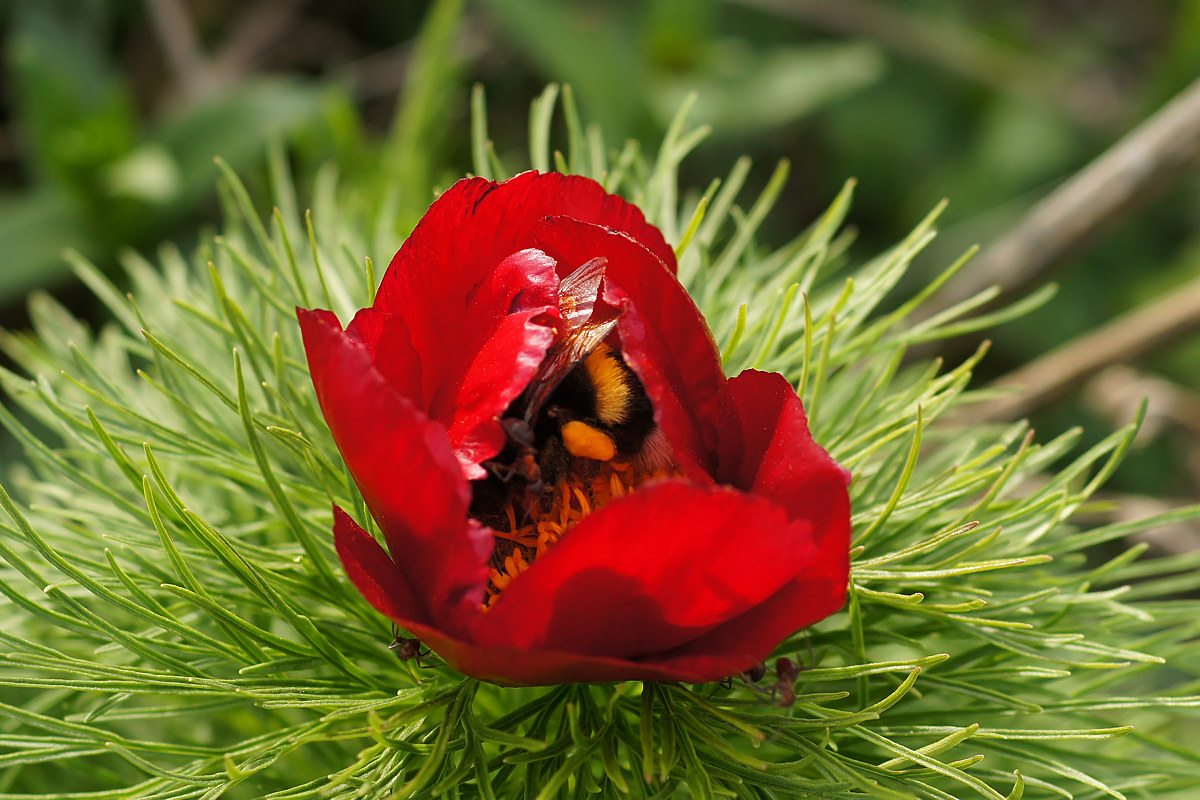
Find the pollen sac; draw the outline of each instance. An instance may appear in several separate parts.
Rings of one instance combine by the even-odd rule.
[[[616,454],[616,445],[611,436],[583,422],[577,420],[573,420],[566,423],[561,430],[561,435],[567,451],[573,456],[604,462],[612,461]]]

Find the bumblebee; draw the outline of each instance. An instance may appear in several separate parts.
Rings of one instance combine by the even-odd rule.
[[[544,489],[554,486],[571,470],[583,474],[602,463],[617,460],[636,462],[650,473],[671,464],[671,448],[654,420],[653,407],[640,378],[605,340],[615,327],[620,314],[595,304],[606,263],[602,257],[589,262],[562,280],[559,291],[559,305],[564,325],[530,383],[500,419],[509,443],[493,460],[484,463],[493,475],[473,486],[473,514],[487,516],[487,509],[494,508],[519,485],[526,494],[525,509],[531,509]]]
[[[653,408],[639,377],[609,345],[601,343],[570,370],[550,395],[532,429],[542,481],[553,485],[567,472],[572,458],[589,459],[599,462],[643,460],[653,470],[663,458],[666,441],[654,421]]]

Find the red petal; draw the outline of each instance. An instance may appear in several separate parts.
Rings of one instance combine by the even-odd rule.
[[[720,457],[717,479],[758,496],[769,497],[787,510],[790,518],[810,520],[819,556],[796,579],[810,589],[802,601],[812,613],[798,615],[795,629],[811,623],[842,607],[849,575],[850,509],[847,487],[851,475],[812,440],[801,401],[789,383],[779,374],[747,370],[728,382],[723,404]]]
[[[561,270],[603,255],[608,261],[605,280],[605,301],[626,311],[617,323],[622,355],[644,383],[655,410],[658,423],[674,447],[678,461],[695,481],[708,481],[715,465],[716,437],[715,422],[719,415],[719,396],[725,380],[714,340],[697,307],[676,279],[651,252],[625,234],[564,217],[549,217],[537,229],[538,245],[557,260]]]
[[[553,327],[559,319],[555,262],[539,250],[528,249],[510,254],[456,298],[438,297],[438,290],[428,286],[428,295],[410,294],[394,302],[395,312],[384,312],[377,308],[360,310],[346,332],[362,340],[375,365],[396,390],[449,429],[450,440],[468,479],[486,475],[479,463],[495,455],[505,444],[504,434],[496,420],[529,382],[554,338]],[[427,278],[437,278],[439,270],[426,267],[420,272]]]
[[[334,533],[337,549],[347,573],[356,587],[376,609],[417,636],[457,670],[467,675],[503,685],[547,685],[567,682],[638,680],[683,681],[694,683],[715,680],[742,672],[762,660],[762,654],[751,656],[736,652],[716,651],[715,655],[692,656],[680,653],[662,661],[633,662],[620,659],[513,647],[482,647],[469,644],[431,625],[413,594],[408,580],[378,543],[339,508],[335,507]],[[764,647],[763,653],[784,636],[786,632]]]
[[[412,592],[425,604],[430,620],[447,626],[449,617],[478,606],[487,576],[486,561],[493,545],[489,531],[466,523],[470,492],[467,481],[463,478],[443,425],[429,420],[410,401],[396,393],[371,363],[366,347],[343,332],[332,312],[297,310],[316,393],[334,439],[373,516],[384,533],[392,558],[411,580]]]
[[[414,346],[411,334],[405,321],[396,315],[383,313],[369,307],[359,310],[346,328],[346,335],[361,342],[369,354],[373,365],[389,382],[398,393],[420,403],[424,395],[424,360]]]
[[[744,669],[693,669],[686,665],[703,660],[679,658],[676,666],[631,662],[618,659],[519,648],[474,646],[430,624],[414,595],[409,581],[378,543],[336,505],[334,529],[336,547],[348,575],[356,587],[376,609],[418,637],[457,670],[467,675],[503,685],[544,685],[576,681],[679,680],[694,682],[717,679]]]
[[[817,558],[812,561],[813,569],[804,571],[804,577],[794,579],[761,604],[662,656],[664,666],[700,670],[703,662],[713,663],[715,653],[720,657],[720,671],[713,673],[719,677],[738,674],[763,661],[777,645],[792,633],[813,624],[838,611],[844,604],[846,578],[821,574],[819,567],[829,565],[829,560]]]
[[[717,479],[754,494],[770,497],[787,508],[792,517],[811,519],[817,531],[831,530],[848,535],[849,502],[847,488],[851,474],[835,462],[812,438],[801,401],[785,378],[779,374],[747,370],[728,382],[722,405],[720,462]]]
[[[619,197],[606,193],[599,183],[583,177],[548,173],[525,172],[499,184],[480,178],[462,179],[441,195],[432,205],[393,260],[380,285],[375,306],[383,311],[398,312],[406,303],[406,298],[432,298],[429,289],[439,289],[444,298],[462,297],[502,260],[514,252],[534,245],[531,232],[537,222],[548,215],[562,215],[626,232],[653,252],[672,272],[676,264],[673,252],[657,229],[646,222],[641,210]]]
[[[554,325],[559,322],[555,262],[540,251],[529,249],[513,254],[500,263],[493,273],[467,298],[468,309],[455,350],[428,351],[435,354],[459,352],[473,359],[456,381],[447,384],[431,406],[440,418],[454,419],[449,432],[460,461],[476,465],[501,451],[506,437],[496,420],[524,389],[543,360],[555,336]],[[470,473],[471,478],[484,477],[483,469],[477,468]]]
[[[424,606],[416,596],[409,579],[397,566],[383,548],[343,510],[335,505],[333,529],[336,549],[347,573],[354,585],[375,608],[388,617],[404,625],[426,624],[430,621]]]
[[[725,488],[696,486],[679,481],[664,481],[644,488],[593,513],[510,584],[488,613],[477,620],[474,640],[483,644],[551,650],[648,662],[765,602],[816,556],[807,521],[789,522],[783,509],[767,501]],[[761,659],[779,639],[762,645]]]
[[[534,686],[576,682],[612,682],[625,680],[703,682],[720,679],[750,667],[728,671],[706,659],[680,658],[673,663],[641,662],[608,657],[499,646],[486,647],[468,644],[426,627],[418,626],[409,630],[443,658],[453,668],[466,675],[501,685],[521,685]]]
[[[576,176],[527,173],[498,185],[478,178],[458,182],[435,202],[393,260],[381,284],[373,311],[360,313],[349,330],[364,342],[381,372],[392,381],[397,390],[450,429],[451,440],[469,478],[484,477],[479,463],[495,454],[504,444],[503,434],[495,420],[528,383],[552,340],[550,328],[558,320],[555,265],[546,255],[529,250],[535,226],[548,214],[565,214],[629,233],[650,248],[654,258],[674,268],[674,255],[658,230],[647,224],[640,210],[620,198],[605,193],[599,183]]]

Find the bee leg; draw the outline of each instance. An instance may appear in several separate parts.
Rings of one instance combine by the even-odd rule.
[[[594,509],[596,505],[594,490],[594,483],[600,473],[602,462],[592,459],[576,457],[573,467],[581,482],[587,499]]]

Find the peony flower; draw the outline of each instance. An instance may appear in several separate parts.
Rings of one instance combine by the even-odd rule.
[[[637,208],[582,177],[528,172],[499,184],[479,178],[460,180],[436,201],[395,256],[383,278],[373,306],[360,310],[345,329],[329,310],[297,310],[313,382],[334,439],[383,536],[387,550],[340,509],[335,508],[334,541],[348,576],[371,604],[464,673],[502,685],[637,679],[703,682],[742,672],[763,661],[785,637],[842,607],[848,579],[849,522],[848,475],[811,439],[801,402],[785,377],[751,370],[727,380],[705,320],[677,280],[674,251]]]

